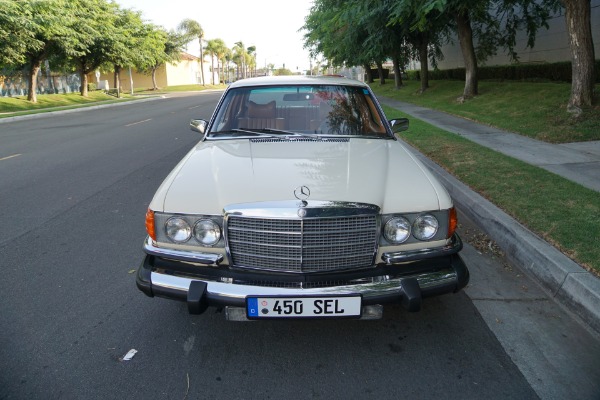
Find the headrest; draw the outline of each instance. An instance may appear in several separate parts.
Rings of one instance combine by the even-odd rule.
[[[258,104],[249,100],[247,114],[249,118],[276,118],[276,102],[272,101],[266,104]]]

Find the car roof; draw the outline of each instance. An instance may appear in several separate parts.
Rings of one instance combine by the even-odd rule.
[[[339,76],[333,76],[323,75],[319,76],[301,75],[292,75],[288,76],[269,76],[243,79],[232,83],[228,88],[233,88],[257,86],[290,85],[332,85],[351,86],[368,87],[365,83],[355,80]]]

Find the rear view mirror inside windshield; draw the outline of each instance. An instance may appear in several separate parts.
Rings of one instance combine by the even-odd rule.
[[[311,100],[315,97],[313,93],[289,93],[284,95],[283,100],[286,101],[302,101]]]

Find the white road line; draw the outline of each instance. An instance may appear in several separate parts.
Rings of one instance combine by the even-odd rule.
[[[0,158],[0,161],[6,160],[20,156],[22,155],[20,154],[16,154],[2,158]]]
[[[142,123],[147,122],[153,120],[151,119],[148,119],[144,120],[132,123],[125,125],[125,127],[127,127]]]

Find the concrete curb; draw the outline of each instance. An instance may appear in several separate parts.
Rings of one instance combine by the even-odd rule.
[[[50,116],[55,116],[67,113],[82,112],[82,111],[95,110],[105,108],[120,106],[128,104],[134,104],[157,100],[167,98],[164,96],[158,96],[154,97],[151,97],[144,99],[129,101],[116,102],[108,104],[102,104],[90,106],[84,106],[75,108],[35,113],[37,114],[32,114],[16,116],[12,117],[0,118],[0,124],[10,122],[20,121],[25,120],[42,118]]]
[[[475,192],[411,146],[405,143],[417,157],[423,163],[432,171],[447,189],[459,210],[480,229],[493,239],[504,251],[508,259],[536,281],[553,297],[569,311],[577,316],[596,333],[600,335],[600,279],[585,269],[529,230],[483,197]]]

